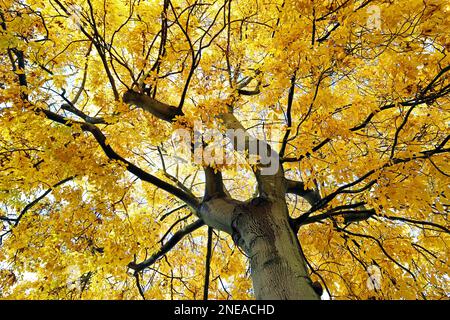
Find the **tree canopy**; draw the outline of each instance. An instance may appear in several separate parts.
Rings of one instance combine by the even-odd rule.
[[[204,299],[249,299],[254,297],[247,258],[233,237],[206,222],[198,207],[218,191],[209,182],[219,177],[226,195],[235,201],[245,201],[268,191],[269,176],[261,176],[259,163],[180,160],[180,139],[174,133],[181,129],[194,134],[195,124],[224,133],[228,129],[240,129],[256,139],[267,141],[277,153],[286,184],[285,198],[288,205],[291,225],[297,234],[312,280],[321,284],[325,296],[334,299],[441,299],[449,297],[450,115],[450,5],[444,0],[113,0],[1,0],[0,5],[0,297],[20,299]],[[231,151],[241,159],[249,159],[249,149]],[[368,283],[376,273],[376,283]]]

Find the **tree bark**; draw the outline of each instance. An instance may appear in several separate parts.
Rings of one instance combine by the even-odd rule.
[[[289,224],[287,207],[285,201],[273,202],[258,198],[252,201],[247,207],[244,214],[237,215],[232,226],[238,234],[240,244],[249,258],[254,291],[257,299],[291,299],[303,300],[320,299],[313,288],[308,273],[305,260],[301,252],[300,245],[297,238]]]
[[[243,250],[249,259],[251,276],[256,299],[263,300],[273,299],[278,300],[313,300],[320,299],[313,287],[307,271],[306,262],[302,254],[298,240],[289,223],[287,205],[283,200],[270,200],[263,198],[256,198],[247,203],[225,200],[227,199],[215,199],[202,208],[203,218],[207,224],[231,234],[234,240]]]

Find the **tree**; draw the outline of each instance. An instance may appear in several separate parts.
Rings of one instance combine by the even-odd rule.
[[[0,4],[0,100],[0,202],[0,293],[10,298],[165,298],[318,299],[323,291],[332,299],[441,299],[449,296],[449,150],[450,34],[449,5],[443,0],[401,0],[397,1],[345,0],[314,1],[298,0],[162,0],[158,1],[120,0],[6,0]],[[195,156],[182,158],[182,140],[176,132],[188,133],[184,150]],[[217,150],[226,150],[236,161],[220,158]]]

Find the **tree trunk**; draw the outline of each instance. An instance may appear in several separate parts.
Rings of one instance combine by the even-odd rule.
[[[297,300],[320,299],[314,290],[308,274],[305,260],[301,252],[298,240],[289,223],[287,205],[281,199],[275,202],[271,202],[257,197],[249,203],[242,206],[232,221],[233,239],[243,248],[250,261],[251,275],[255,295],[257,299],[284,299]]]

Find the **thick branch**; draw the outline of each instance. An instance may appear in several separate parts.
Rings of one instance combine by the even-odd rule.
[[[304,183],[299,181],[289,180],[287,180],[287,193],[291,193],[301,197],[307,201],[311,206],[313,205],[321,199],[320,193],[316,190],[306,189]]]
[[[365,221],[375,214],[375,210],[371,209],[369,210],[350,210],[338,211],[334,212],[330,210],[324,213],[312,216],[309,217],[302,222],[301,225],[304,225],[322,221],[333,217],[340,216],[344,216],[344,224],[349,224],[353,222]]]
[[[144,94],[139,93],[131,90],[128,90],[123,96],[123,101],[126,103],[135,105],[140,108],[144,109],[145,111],[149,112],[158,118],[170,122],[172,122],[176,116],[182,116],[183,114],[181,110],[173,106],[166,104]]]
[[[204,170],[205,174],[205,188],[204,201],[207,201],[211,199],[211,198],[220,197],[226,196],[224,187],[223,182],[222,175],[220,171],[215,172],[213,168],[207,166]]]

